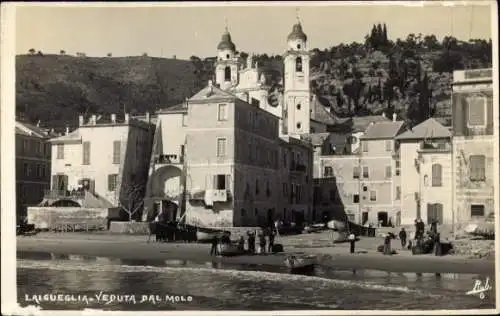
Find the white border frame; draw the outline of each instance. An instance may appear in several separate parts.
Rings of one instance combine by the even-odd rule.
[[[14,121],[15,103],[15,66],[12,58],[15,54],[15,7],[34,5],[35,3],[20,3],[2,3],[1,8],[1,71],[1,112],[0,119],[1,137],[0,141],[1,177],[1,210],[8,210],[15,209],[15,168],[11,168],[15,163]],[[15,234],[15,217],[8,212],[1,211],[1,223],[3,234],[1,242],[2,263],[1,267],[2,275],[2,314],[22,314],[29,313],[28,309],[21,309],[17,304],[17,292],[11,290],[16,283]],[[337,315],[346,314],[346,311],[281,311],[269,312],[227,311],[205,312],[196,311],[188,312],[177,312],[141,312],[140,315],[156,315],[171,314],[194,315],[277,315]],[[492,1],[474,1],[474,5],[485,4],[491,6],[491,10],[493,53],[493,105],[499,104],[498,85],[499,81],[498,68],[498,28],[497,3]],[[494,165],[495,185],[494,196],[495,210],[500,208],[500,185],[499,133],[499,106],[493,106],[495,143]],[[351,314],[375,314],[398,315],[403,313],[409,315],[436,315],[454,313],[460,313],[464,315],[490,314],[496,310],[457,310],[449,311],[445,310],[423,311],[361,311],[347,312]],[[127,7],[161,6],[182,7],[198,6],[203,7],[212,6],[216,7],[228,6],[225,2],[212,3],[208,2],[202,3],[95,3],[86,4],[95,7],[110,7],[114,6]],[[31,313],[42,315],[136,315],[138,312],[106,312],[99,310],[69,311],[35,311],[31,309]],[[358,1],[350,5],[375,5],[379,6],[388,5],[422,6],[424,1],[400,2],[380,1],[376,3]],[[291,2],[284,4],[277,2],[254,2],[252,3],[238,3],[237,6],[277,6],[281,5],[294,6]],[[458,2],[429,2],[425,5],[457,5]],[[324,6],[326,2],[309,2],[307,6]],[[496,253],[498,257],[500,236],[496,236]],[[496,275],[500,275],[500,262],[496,260]],[[339,1],[328,5],[345,5],[350,3],[343,1]],[[79,3],[60,3],[59,6],[75,6]],[[500,292],[495,288],[497,305],[500,300]],[[496,228],[499,228],[500,218],[496,215],[495,222]],[[51,6],[55,3],[41,4],[36,5]],[[458,3],[465,4],[466,0]]]

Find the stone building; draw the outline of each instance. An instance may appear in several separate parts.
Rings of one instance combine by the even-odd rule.
[[[495,140],[493,118],[493,88],[492,69],[476,69],[472,70],[455,71],[453,75],[452,98],[452,122],[453,144],[452,158],[453,182],[454,222],[459,223],[465,223],[471,220],[484,218],[494,214],[494,156],[498,151],[494,144]]]
[[[27,207],[40,203],[43,199],[45,191],[50,188],[51,160],[51,152],[50,143],[48,143],[49,138],[54,134],[49,130],[36,125],[30,124],[25,122],[15,121],[15,128],[16,160],[16,195],[17,203],[16,216],[27,216]]]

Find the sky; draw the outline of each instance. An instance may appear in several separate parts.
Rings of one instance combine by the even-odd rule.
[[[374,23],[386,23],[389,39],[405,38],[409,33],[435,34],[439,40],[446,36],[451,35],[463,40],[474,38],[490,39],[492,35],[490,6],[479,3],[448,6],[434,4],[406,6],[402,5],[371,5],[364,3],[332,5],[327,3],[307,5],[289,2],[284,6],[274,2],[272,6],[255,3],[251,6],[229,6],[221,2],[214,4],[201,3],[174,7],[137,3],[130,3],[112,7],[80,6],[73,4],[64,6],[28,4],[16,7],[16,54],[25,54],[31,48],[47,53],[58,53],[61,49],[72,55],[82,51],[88,56],[106,56],[109,52],[114,56],[136,56],[145,53],[151,56],[170,57],[174,55],[179,59],[187,59],[193,55],[204,57],[216,56],[216,47],[227,24],[237,50],[252,53],[282,54],[286,48],[286,39],[299,15],[310,48],[327,48],[341,43],[362,42]]]

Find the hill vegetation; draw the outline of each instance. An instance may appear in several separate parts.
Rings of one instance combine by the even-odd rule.
[[[358,116],[395,112],[411,124],[417,124],[430,116],[449,117],[450,113],[452,71],[460,69],[492,67],[492,40],[475,39],[461,41],[453,37],[445,37],[441,42],[433,35],[409,34],[406,39],[388,40],[386,26],[379,24],[373,27],[363,43],[342,44],[321,50],[316,48],[312,50],[311,67],[311,89],[327,107],[339,117]],[[181,60],[149,57],[145,54],[137,57],[118,58],[114,57],[91,58],[82,53],[70,57],[63,49],[59,55],[47,55],[33,49],[26,54],[16,57],[16,110],[19,116],[33,122],[40,120],[43,125],[58,128],[76,125],[78,115],[122,113],[126,110],[132,114],[150,112],[181,102],[203,87],[213,75],[215,58],[201,58],[193,55],[189,60]],[[253,57],[261,66],[282,72],[282,57],[263,54]],[[244,63],[249,54],[240,51],[240,60]]]

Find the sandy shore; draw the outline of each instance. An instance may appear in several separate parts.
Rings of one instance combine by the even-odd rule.
[[[228,264],[258,264],[278,266],[283,266],[284,254],[229,257],[213,257],[209,255],[210,248],[209,244],[167,243],[147,243],[147,236],[140,236],[101,234],[69,233],[60,234],[42,233],[35,236],[23,236],[17,238],[17,252],[43,252],[59,254],[69,254],[124,259],[147,260],[167,260],[172,259],[202,262],[211,261],[218,261]],[[326,234],[306,234],[301,235],[278,238],[277,242],[283,244],[286,253],[303,253],[317,256],[319,264],[340,269],[374,269],[393,272],[437,273],[465,273],[494,275],[494,260],[469,259],[459,256],[451,256],[437,257],[429,255],[412,256],[409,251],[401,251],[397,255],[385,256],[375,251],[376,245],[381,243],[381,239],[375,238],[366,238],[359,241],[356,249],[359,253],[353,254],[348,253],[348,244],[332,245]]]

